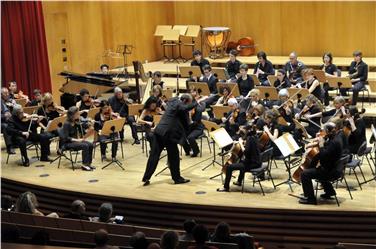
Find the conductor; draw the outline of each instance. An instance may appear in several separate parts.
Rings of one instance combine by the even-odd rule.
[[[183,184],[190,181],[180,176],[180,162],[178,144],[183,144],[186,140],[186,132],[189,126],[189,110],[190,110],[197,106],[197,102],[192,102],[192,96],[188,94],[183,94],[180,98],[176,97],[168,101],[165,112],[162,117],[159,123],[155,128],[151,143],[151,150],[144,175],[142,180],[145,186],[149,185],[151,177],[155,171],[159,161],[160,155],[164,148],[166,148],[168,161],[172,179],[173,179],[175,184]]]

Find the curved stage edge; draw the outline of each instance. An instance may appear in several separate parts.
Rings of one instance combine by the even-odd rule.
[[[188,218],[193,218],[213,229],[218,221],[224,221],[230,224],[233,232],[246,232],[255,236],[255,239],[270,248],[288,248],[328,248],[340,242],[376,243],[376,212],[305,210],[273,209],[227,207],[206,205],[185,204],[143,200],[84,193],[40,186],[2,178],[2,194],[8,194],[14,197],[25,191],[31,191],[36,194],[40,203],[40,209],[46,212],[58,210],[60,214],[68,212],[72,199],[82,199],[86,204],[88,214],[94,216],[99,205],[104,202],[111,202],[115,206],[115,215],[123,215],[129,224],[181,230],[182,222]]]

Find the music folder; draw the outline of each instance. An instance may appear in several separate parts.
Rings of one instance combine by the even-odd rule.
[[[273,141],[281,152],[284,157],[291,155],[301,148],[299,146],[296,142],[291,134],[287,133],[284,134]]]
[[[231,137],[224,128],[220,128],[216,130],[211,132],[210,135],[218,146],[221,149],[231,144],[233,144],[233,141]]]

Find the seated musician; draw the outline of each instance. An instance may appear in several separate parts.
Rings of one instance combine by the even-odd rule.
[[[105,64],[101,64],[103,65],[100,65],[100,70],[102,74],[109,74],[109,65]]]
[[[368,66],[362,59],[362,52],[360,51],[355,51],[353,52],[354,60],[350,65],[349,72],[349,76],[351,80],[352,86],[353,95],[351,104],[355,106],[356,106],[358,98],[359,92],[360,90],[364,88],[368,78]],[[346,95],[348,89],[344,88],[340,89],[342,97]]]
[[[43,125],[47,126],[48,121],[52,120],[60,116],[60,114],[63,114],[65,110],[64,109],[63,107],[59,107],[53,102],[53,98],[52,94],[47,92],[48,93],[45,93],[41,99],[41,104],[39,108],[37,110],[37,114],[45,117],[47,119],[43,120]]]
[[[38,106],[41,101],[42,98],[42,94],[40,89],[34,89],[33,92],[33,99],[25,105],[28,106]]]
[[[320,69],[324,71],[326,77],[335,77],[339,76],[338,73],[338,69],[336,65],[334,64],[333,63],[333,58],[331,53],[329,52],[326,53],[325,52],[322,58],[323,60],[323,65],[320,66]],[[324,102],[325,106],[328,106],[329,104],[329,95],[328,91],[333,89],[332,87],[331,89],[329,85],[326,81],[323,85],[324,95]]]
[[[136,123],[135,118],[134,116],[128,114],[128,104],[130,104],[130,102],[128,99],[127,95],[125,95],[120,87],[115,87],[114,92],[114,96],[111,97],[107,100],[110,104],[113,111],[114,112],[122,117],[126,117],[126,123],[128,123],[131,129],[132,136],[134,140],[134,144],[140,144],[140,140],[138,139]],[[124,138],[124,131],[120,132],[120,137],[123,141]]]
[[[304,204],[312,204],[316,205],[317,201],[315,197],[314,192],[312,181],[314,178],[320,181],[325,193],[320,195],[321,198],[327,199],[331,199],[332,196],[336,194],[335,190],[329,180],[340,176],[342,172],[338,172],[335,167],[335,162],[340,159],[343,151],[343,147],[342,140],[337,134],[336,125],[331,122],[324,125],[324,132],[326,133],[325,137],[320,136],[315,139],[315,141],[307,145],[305,149],[309,149],[311,147],[319,146],[319,162],[318,166],[305,169],[303,171],[301,174],[301,181],[304,193],[304,197],[299,200],[299,203]]]
[[[8,122],[12,115],[11,112],[10,108],[12,108],[13,110],[14,103],[8,101],[13,101],[15,100],[9,98],[9,92],[7,88],[3,87],[2,89],[1,87],[1,133],[3,133],[4,140],[8,154],[15,154],[15,152],[12,146],[12,137],[7,128],[8,126]]]
[[[164,95],[163,97],[163,91],[161,86],[159,85],[154,85],[152,89],[152,96],[154,96],[157,100],[157,107],[159,110],[159,112],[161,112],[165,110],[166,106],[166,99]]]
[[[278,108],[285,102],[290,98],[288,90],[284,88],[285,89],[281,89],[278,93],[278,100],[274,100],[274,101],[269,100],[268,102],[264,102],[264,105],[270,109],[274,108]]]
[[[191,66],[199,66],[201,71],[202,75],[204,74],[204,66],[208,65],[209,67],[210,65],[209,61],[203,58],[202,56],[202,52],[200,50],[196,50],[192,52],[194,53],[193,54],[194,60],[191,61]],[[198,81],[198,80],[194,75],[192,78],[193,81]]]
[[[28,167],[30,163],[29,162],[26,145],[27,141],[39,142],[41,147],[41,156],[40,160],[43,161],[49,162],[48,153],[50,142],[49,137],[44,134],[37,134],[37,127],[42,117],[35,117],[30,115],[26,115],[23,111],[23,108],[19,105],[15,105],[13,108],[12,115],[8,122],[8,126],[7,131],[12,134],[13,144],[15,144],[20,148],[23,164],[23,166]]]
[[[263,102],[260,97],[260,90],[255,88],[251,90],[248,95],[250,100],[250,107],[246,109],[249,109],[254,107],[259,104],[263,104]]]
[[[305,122],[309,123],[308,124],[305,128],[308,134],[312,137],[316,137],[316,134],[320,131],[321,127],[321,119],[320,117],[316,117],[308,118],[309,115],[311,115],[322,112],[322,108],[321,104],[317,98],[313,95],[308,95],[306,99],[306,103],[301,112],[296,114],[295,117],[299,120]]]
[[[270,86],[269,82],[267,78],[268,75],[274,75],[275,73],[273,66],[273,65],[268,59],[267,61],[267,56],[265,52],[263,51],[261,51],[257,53],[258,62],[255,65],[255,66],[253,74],[255,74],[258,78],[262,86]]]
[[[265,111],[265,109],[263,105],[262,104],[258,104],[255,106],[251,107],[247,113],[247,124],[251,126],[255,125],[259,122],[258,121],[263,115]]]
[[[11,100],[12,99],[22,99],[22,98],[26,99],[26,103],[30,102],[29,101],[29,97],[26,95],[24,95],[22,91],[17,89],[17,83],[14,81],[12,81],[8,83],[8,88]]]
[[[365,122],[361,116],[358,110],[355,106],[351,106],[349,109],[349,114],[347,120],[348,120],[351,131],[351,132],[348,137],[348,146],[349,152],[356,155],[360,147],[366,140],[366,127]]]
[[[283,134],[280,130],[280,126],[277,121],[277,116],[274,110],[267,110],[264,115],[264,119],[259,119],[256,124],[257,129],[266,133],[267,137],[267,139],[262,143],[264,144],[260,144],[260,147],[262,151],[267,148],[269,144],[280,136]],[[273,155],[276,156],[282,155],[278,148],[274,143],[271,143],[271,144],[273,148]]]
[[[318,117],[326,118],[330,119],[336,117],[341,117],[345,115],[346,115],[345,103],[346,103],[345,99],[341,96],[337,96],[333,101],[333,104],[335,108],[328,111],[324,111],[312,114],[311,114],[304,116],[308,119],[310,119]]]
[[[202,114],[205,110],[206,105],[205,104],[202,100],[203,100],[196,90],[197,89],[191,89],[191,94],[193,98],[193,103],[196,102],[197,106],[191,110],[189,112],[190,121],[188,129],[188,131],[186,131],[187,137],[183,145],[183,147],[186,156],[197,157],[200,152],[199,148],[197,144],[196,139],[203,134],[204,128],[204,126],[201,120],[202,120]],[[189,153],[192,151],[192,154]]]
[[[220,94],[222,95],[218,100],[215,105],[220,106],[227,106],[228,99],[233,98],[235,97],[231,94],[230,96],[231,91],[230,88],[231,87],[225,86],[219,89]]]
[[[206,106],[209,106],[214,104],[219,98],[219,97],[216,84],[218,81],[218,80],[214,75],[210,66],[209,65],[205,65],[203,69],[204,73],[204,75],[200,81],[205,82],[206,82],[209,88],[210,94],[210,95],[205,101]]]
[[[94,107],[94,104],[89,92],[87,89],[81,89],[79,93],[81,100],[76,103],[76,107],[80,110],[78,111],[87,110],[88,110]]]
[[[224,116],[226,117],[222,117],[222,123],[225,124],[225,129],[234,140],[237,140],[238,136],[238,132],[240,127],[246,124],[246,115],[245,111],[241,110],[239,107],[237,100],[234,98],[230,98],[228,101],[228,105],[231,109],[231,111]]]
[[[241,96],[246,97],[250,91],[254,88],[254,84],[253,80],[251,76],[247,74],[248,72],[248,65],[246,64],[241,64],[240,67],[240,76],[237,80],[237,82],[240,93]]]
[[[230,51],[229,56],[229,62],[228,60],[225,66],[225,70],[227,71],[228,75],[231,78],[228,80],[232,81],[236,81],[237,78],[239,78],[239,71],[241,63],[240,61],[236,59],[237,54],[238,54],[237,50],[234,50],[234,49]]]
[[[85,139],[90,135],[89,131],[84,137],[84,132],[83,128],[80,124],[80,114],[79,109],[75,106],[73,106],[68,109],[67,118],[61,129],[60,136],[60,148],[63,149],[74,150],[78,150],[76,151],[82,150],[82,170],[87,171],[91,171],[95,169],[95,167],[91,165],[92,163],[93,144]]]
[[[137,123],[143,125],[146,134],[146,138],[149,142],[150,144],[153,133],[152,134],[152,129],[154,126],[154,115],[159,115],[158,111],[159,107],[157,106],[158,100],[159,99],[154,96],[150,96],[147,100],[144,105],[143,109],[138,119],[137,118]]]
[[[282,89],[291,87],[291,84],[288,78],[285,70],[283,69],[279,69],[277,72],[277,79],[274,83],[274,87],[276,87],[278,91]]]
[[[321,87],[320,83],[315,77],[313,72],[314,72],[312,68],[306,68],[302,70],[302,72],[303,78],[306,83],[306,88],[308,89],[309,93],[314,95],[315,97],[321,101],[322,101],[323,95],[323,91]]]
[[[162,75],[160,71],[155,71],[152,76],[152,86],[159,85],[163,90],[164,86],[164,82],[162,80]]]
[[[284,70],[287,72],[289,80],[290,80],[291,84],[295,85],[296,84],[302,81],[302,73],[301,75],[302,70],[306,67],[305,66],[300,60],[299,62],[296,52],[291,52],[289,56],[289,62],[286,63],[284,67]]]
[[[258,139],[256,135],[256,131],[254,127],[250,128],[249,127],[249,131],[245,131],[246,135],[239,139],[239,143],[244,144],[245,139],[244,153],[243,151],[244,156],[239,163],[235,163],[231,164],[226,167],[226,175],[224,185],[222,188],[217,189],[218,192],[230,192],[230,183],[232,176],[232,172],[236,170],[240,171],[237,181],[233,183],[234,185],[241,186],[244,178],[244,172],[252,169],[261,167],[262,164],[260,156],[260,151],[258,143]]]
[[[118,134],[112,135],[113,134],[107,135],[103,135],[98,133],[102,130],[102,129],[105,122],[112,119],[117,117],[112,111],[111,107],[107,100],[102,100],[100,104],[100,111],[96,114],[94,118],[95,122],[94,127],[95,131],[100,135],[98,135],[98,142],[100,143],[101,159],[103,161],[107,160],[106,155],[107,143],[104,142],[108,140],[115,138],[115,140],[118,136]],[[113,143],[112,141],[112,152],[111,156],[112,160],[116,160],[116,155],[118,146],[118,142],[114,141]]]

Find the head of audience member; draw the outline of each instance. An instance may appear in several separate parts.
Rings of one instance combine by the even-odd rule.
[[[282,102],[287,101],[289,97],[289,93],[287,89],[281,89],[278,93],[279,98]]]
[[[191,219],[188,219],[184,221],[183,226],[184,230],[186,234],[192,234],[192,232],[194,228],[197,224],[195,220]]]
[[[13,209],[14,205],[14,202],[11,196],[9,195],[1,195],[1,210],[8,210],[8,211]]]
[[[231,91],[229,87],[227,86],[223,86],[225,87],[221,87],[219,90],[220,94],[226,97],[230,94]]]
[[[152,77],[155,84],[160,84],[160,83],[162,79],[162,75],[160,71],[155,71],[152,76],[154,77]]]
[[[177,232],[173,231],[166,231],[161,237],[161,248],[164,249],[176,249],[179,243],[179,238]]]
[[[215,231],[213,235],[213,239],[217,242],[222,242],[224,243],[229,242],[230,238],[230,227],[227,223],[223,222],[222,222],[218,224],[217,225]]]
[[[340,109],[341,107],[345,105],[346,101],[343,96],[338,96],[334,98],[333,103],[333,104],[336,109]]]
[[[228,106],[232,109],[230,110],[234,110],[238,108],[238,103],[236,99],[237,98],[229,98],[227,104],[228,102]]]
[[[80,113],[78,108],[76,106],[72,106],[68,109],[67,114],[67,121],[71,123],[74,123],[78,121],[80,117]]]
[[[263,51],[259,51],[257,54],[258,61],[263,64],[264,63],[266,62],[267,58],[267,56],[265,52]]]
[[[333,58],[331,53],[330,52],[326,52],[325,54],[324,52],[323,58],[322,56],[323,62],[325,65],[329,65],[333,63],[332,62]]]
[[[8,84],[9,93],[14,94],[16,94],[18,92],[17,89],[17,83],[14,81],[10,81]]]
[[[193,52],[193,56],[195,60],[199,63],[201,62],[202,58],[202,52],[200,50],[196,50],[194,51]]]
[[[157,243],[153,242],[155,243],[150,243],[147,248],[148,249],[161,249],[161,246]]]
[[[99,216],[99,221],[101,222],[105,222],[105,223],[109,222],[112,216],[113,208],[112,204],[110,203],[103,203],[99,208],[98,212]]]
[[[84,214],[86,210],[86,206],[84,202],[80,200],[76,200],[72,202],[71,207],[71,213],[79,215],[83,215]]]
[[[159,85],[155,85],[154,87],[153,85],[152,93],[154,97],[158,98],[162,97],[163,91],[162,92],[162,87]]]
[[[131,237],[129,242],[130,246],[134,249],[147,249],[149,245],[149,243],[144,233],[142,232],[135,232]]]
[[[90,96],[89,91],[86,89],[81,89],[79,93],[81,98],[82,103],[83,102],[87,102],[89,100]]]
[[[302,70],[302,74],[304,81],[311,80],[314,78],[314,70],[311,68],[306,68]]]
[[[38,205],[38,202],[36,197],[35,194],[29,191],[28,191],[21,194],[20,195],[17,200],[16,205],[16,212],[32,214],[36,213]]]
[[[100,67],[101,73],[105,74],[109,74],[109,66],[106,64],[102,64]]]
[[[192,103],[193,99],[191,95],[186,93],[184,95],[183,93],[181,97],[180,98],[180,99],[183,103],[187,105]]]
[[[195,226],[192,232],[195,241],[198,245],[202,245],[206,243],[207,240],[208,242],[209,236],[209,232],[206,226],[199,224]]]
[[[281,82],[283,82],[286,76],[286,71],[283,69],[279,69],[277,72],[277,79]]]
[[[362,61],[362,52],[358,50],[357,50],[353,52],[354,61],[358,63],[358,62]]]
[[[3,101],[7,101],[9,98],[9,92],[8,88],[4,87],[2,88],[1,89],[1,98]]]
[[[204,75],[207,79],[208,78],[212,75],[212,69],[210,65],[205,65],[203,68]]]
[[[239,68],[239,72],[242,78],[243,77],[247,77],[248,70],[249,68],[247,64],[241,64]]]
[[[41,97],[41,102],[44,107],[46,107],[50,106],[53,102],[53,97],[51,93],[47,92],[45,94],[44,92],[42,99]]]
[[[103,247],[107,246],[107,244],[109,240],[108,233],[107,231],[103,229],[98,229],[94,234],[94,241],[96,245],[96,247]]]
[[[296,52],[291,52],[289,56],[289,60],[292,65],[296,65],[298,63],[297,54]]]
[[[24,116],[23,107],[21,105],[17,104],[13,106],[12,115],[18,117],[20,119],[22,119]]]
[[[154,111],[156,110],[157,106],[158,99],[156,97],[152,96],[150,96],[147,100],[144,105],[144,108],[145,110]]]
[[[238,54],[237,50],[233,49],[229,52],[229,58],[231,62],[235,62],[236,61],[236,57]]]
[[[41,102],[42,96],[41,90],[39,89],[34,89],[33,93],[33,97],[37,102]]]
[[[50,242],[50,237],[48,232],[44,230],[39,230],[33,235],[31,240],[31,244],[38,245],[48,245]]]

